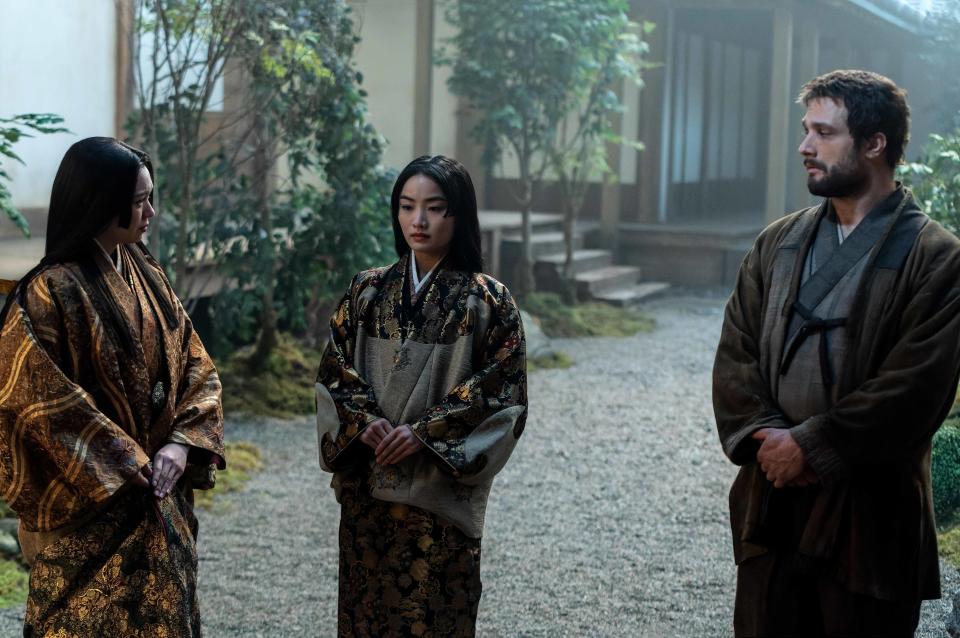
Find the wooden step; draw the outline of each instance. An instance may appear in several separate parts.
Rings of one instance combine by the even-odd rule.
[[[621,307],[627,307],[635,305],[660,295],[670,288],[670,284],[663,282],[645,282],[627,286],[605,290],[593,296],[593,300],[602,302]]]
[[[599,293],[636,284],[641,274],[640,268],[633,266],[607,266],[602,268],[594,269],[577,274],[574,278],[578,294],[581,299],[595,298]]]
[[[531,237],[531,247],[532,257],[535,262],[543,256],[560,253],[565,250],[564,234],[558,230],[548,232],[534,232]],[[514,260],[518,258],[522,247],[522,235],[517,232],[513,232],[504,236],[502,244],[502,254],[505,259]],[[574,235],[574,249],[580,249],[583,244],[582,236]]]
[[[612,265],[613,255],[611,250],[597,249],[581,249],[573,251],[572,271],[573,275],[583,272]],[[541,271],[551,270],[558,276],[562,276],[566,259],[565,251],[560,253],[545,255],[539,258],[535,266],[535,271],[539,277]]]

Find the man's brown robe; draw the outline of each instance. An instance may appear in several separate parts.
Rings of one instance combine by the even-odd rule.
[[[796,530],[798,554],[816,562],[849,591],[880,599],[902,601],[936,598],[940,596],[938,562],[929,467],[932,437],[946,415],[956,395],[960,357],[960,240],[921,213],[907,191],[900,191],[909,199],[871,253],[847,319],[845,364],[836,373],[836,400],[827,411],[795,424],[788,421],[776,402],[778,379],[770,373],[771,362],[783,357],[788,312],[797,296],[803,264],[826,205],[790,214],[765,229],[743,262],[734,291],[728,303],[714,370],[713,400],[720,438],[726,455],[741,468],[729,495],[735,558],[738,564],[768,551],[771,544],[764,534],[770,522],[764,520],[772,488],[755,459],[759,445],[750,435],[764,427],[789,428],[819,479],[805,527]],[[891,255],[898,241],[909,247],[901,264]]]
[[[163,278],[159,266],[136,246],[121,246],[122,275],[99,253],[96,263],[133,330],[133,355],[124,352],[112,326],[103,320],[102,308],[76,263],[54,265],[40,271],[12,304],[0,335],[0,496],[19,514],[25,553],[33,561],[24,635],[107,636],[200,636],[196,599],[196,521],[191,511],[188,479],[163,500],[128,483],[165,443],[173,441],[191,446],[188,470],[201,484],[213,471],[212,463],[223,467],[223,436],[219,381],[215,368],[171,289],[165,288],[179,314],[179,326],[168,325],[145,279],[143,268],[154,268]]]

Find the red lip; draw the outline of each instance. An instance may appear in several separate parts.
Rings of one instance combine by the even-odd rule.
[[[429,235],[419,233],[411,234],[411,238],[419,240],[428,239]]]

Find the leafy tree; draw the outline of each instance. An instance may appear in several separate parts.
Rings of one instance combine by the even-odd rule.
[[[921,70],[935,86],[941,87],[942,95],[934,107],[937,119],[946,122],[951,122],[953,126],[960,127],[960,86],[954,82],[943,83],[943,77],[952,77],[960,60],[960,0],[939,0],[932,4],[925,18],[925,36],[922,40],[920,51],[923,64],[919,65]]]
[[[563,204],[565,251],[564,278],[568,303],[575,301],[572,270],[574,246],[574,228],[577,215],[582,208],[588,187],[595,180],[616,178],[609,164],[609,144],[627,144],[639,151],[643,149],[642,143],[625,139],[613,129],[611,121],[614,115],[624,112],[622,101],[615,89],[629,82],[642,87],[641,71],[646,65],[642,58],[649,50],[649,45],[640,37],[653,31],[653,22],[638,24],[628,19],[628,0],[610,0],[597,3],[595,16],[585,22],[577,33],[579,39],[575,46],[579,49],[573,67],[571,111],[559,127],[556,143],[549,149],[550,165],[557,178]]]
[[[637,80],[643,46],[626,16],[627,0],[491,0],[481,3],[464,0],[447,0],[446,18],[458,30],[439,54],[437,63],[451,67],[450,91],[464,98],[479,117],[471,133],[484,147],[484,161],[488,168],[502,165],[508,148],[518,160],[520,191],[514,195],[522,215],[523,245],[515,284],[520,295],[533,290],[530,212],[534,185],[543,179],[551,167],[558,172],[562,186],[581,201],[587,180],[606,166],[600,159],[603,141],[610,141],[608,117],[619,109],[619,99],[612,90],[614,82],[626,79]],[[574,118],[574,131],[566,129],[570,118]]]
[[[339,0],[287,0],[259,6],[258,22],[268,26],[241,53],[251,71],[249,91],[260,106],[254,117],[254,159],[252,181],[256,215],[247,218],[256,222],[245,228],[250,239],[248,253],[232,260],[233,271],[241,281],[250,281],[260,294],[259,340],[250,365],[259,367],[276,345],[276,328],[281,317],[294,328],[305,328],[304,308],[316,308],[318,298],[340,290],[354,272],[380,259],[388,245],[389,227],[383,218],[389,181],[378,165],[382,154],[382,138],[366,120],[365,92],[360,87],[361,78],[351,62],[357,40],[349,9]],[[281,152],[289,177],[269,189],[264,176],[276,171]]]
[[[29,113],[14,116],[10,118],[0,118],[0,155],[23,164],[23,160],[13,151],[13,145],[23,138],[34,137],[28,131],[44,134],[66,132],[66,128],[59,126],[64,120],[59,116],[49,113]],[[12,200],[12,194],[5,182],[11,179],[0,162],[0,209],[21,231],[25,236],[30,237],[30,232],[27,221],[14,206]]]
[[[944,136],[935,134],[930,136],[930,142],[924,150],[921,161],[905,164],[899,168],[900,176],[912,190],[926,212],[956,235],[960,236],[960,129],[950,135]]]
[[[158,189],[164,200],[163,212],[177,224],[174,242],[164,229],[153,248],[171,265],[180,296],[187,299],[208,282],[195,280],[195,290],[186,290],[187,272],[192,263],[214,264],[209,276],[224,276],[234,283],[215,300],[213,308],[220,335],[244,341],[257,334],[258,344],[250,366],[261,367],[275,347],[280,324],[301,329],[306,323],[305,308],[345,284],[344,277],[378,259],[387,243],[381,241],[388,225],[372,217],[383,210],[384,176],[378,171],[382,140],[366,121],[365,94],[351,60],[356,41],[349,9],[342,0],[272,0],[254,3],[241,0],[140,0],[138,59],[148,62],[137,74],[141,108],[131,119],[130,130],[158,160]],[[209,112],[219,90],[223,92],[223,113]]]

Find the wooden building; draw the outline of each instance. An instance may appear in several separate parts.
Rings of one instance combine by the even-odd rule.
[[[730,281],[747,247],[765,223],[811,202],[797,153],[802,109],[793,101],[804,81],[830,69],[859,67],[884,73],[909,90],[913,117],[913,142],[907,151],[915,157],[930,132],[941,132],[950,123],[936,121],[934,108],[943,93],[918,67],[923,15],[907,4],[893,0],[630,0],[633,19],[654,21],[649,60],[657,65],[645,73],[645,88],[619,87],[627,110],[616,123],[624,137],[645,142],[645,152],[623,147],[610,150],[620,183],[592,186],[582,214],[584,261],[600,268],[638,266],[643,278],[690,284],[722,285]],[[39,137],[17,145],[28,165],[10,165],[15,203],[28,214],[35,232],[42,234],[49,188],[62,152],[79,137],[97,134],[122,135],[122,123],[131,106],[130,0],[88,0],[64,5],[53,0],[0,0],[0,66],[0,116],[32,111],[59,111],[74,134]],[[480,163],[480,148],[468,137],[469,115],[445,84],[450,70],[434,65],[434,55],[452,33],[439,0],[349,0],[360,39],[355,60],[364,77],[371,121],[387,141],[384,164],[397,169],[417,155],[441,153],[460,158],[475,177],[482,210],[514,210],[509,189],[518,172],[509,158],[497,174],[485,175]],[[510,217],[502,214],[481,216],[481,224],[490,227],[488,254],[510,256]],[[556,191],[547,184],[538,189],[534,208],[546,214],[561,211]],[[552,236],[541,243],[556,252],[556,218],[544,214],[539,231]],[[0,219],[0,236],[18,237],[13,225]],[[80,26],[100,31],[100,37],[88,38]],[[509,268],[493,268],[509,282]]]

